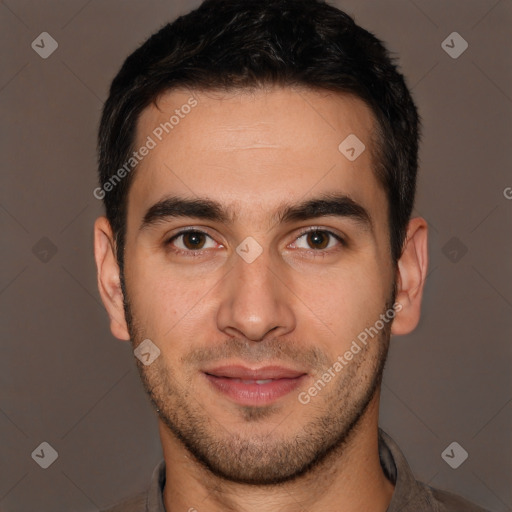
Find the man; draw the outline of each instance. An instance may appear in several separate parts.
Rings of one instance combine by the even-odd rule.
[[[477,511],[481,509],[452,494],[417,483],[397,445],[378,426],[380,386],[391,334],[407,334],[417,326],[427,267],[427,226],[423,218],[410,218],[414,200],[419,130],[418,114],[403,79],[380,42],[340,10],[316,0],[207,0],[196,10],[161,29],[128,58],[114,80],[103,114],[99,137],[100,186],[94,194],[104,200],[107,214],[95,223],[95,249],[100,292],[111,319],[111,332],[121,340],[131,339],[142,381],[157,411],[164,459],[156,468],[148,492],[111,510],[118,511],[259,511],[390,511]]]

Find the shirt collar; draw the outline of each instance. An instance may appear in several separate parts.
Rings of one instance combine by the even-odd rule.
[[[397,512],[405,509],[406,505],[413,507],[426,499],[424,489],[416,480],[403,454],[398,446],[392,438],[385,432],[379,428],[379,456],[381,465],[386,476],[395,486],[391,501],[386,512]]]
[[[150,487],[148,491],[146,503],[146,512],[165,512],[165,509],[163,501],[163,491],[166,479],[166,471],[165,459],[162,460],[155,468],[152,475]]]

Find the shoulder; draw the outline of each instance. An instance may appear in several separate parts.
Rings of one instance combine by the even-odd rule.
[[[141,493],[114,506],[110,508],[102,510],[101,512],[146,512],[147,493]]]
[[[431,487],[423,483],[419,483],[424,487],[426,492],[430,494],[432,503],[436,512],[488,512],[488,511],[468,501],[462,497],[453,493],[439,489]]]
[[[395,484],[395,488],[388,512],[403,512],[407,511],[424,512],[489,512],[482,508],[453,493],[432,487],[427,484],[417,480],[411,470],[404,455],[394,440],[385,432],[379,428],[379,454],[382,467],[388,479]]]

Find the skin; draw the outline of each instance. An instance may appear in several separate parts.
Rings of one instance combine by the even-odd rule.
[[[138,165],[129,194],[124,277],[132,322],[127,323],[113,236],[108,221],[103,216],[95,222],[95,249],[100,293],[110,317],[112,334],[122,340],[132,339],[134,347],[148,337],[160,350],[160,355],[149,367],[137,362],[145,388],[158,409],[160,436],[167,465],[164,501],[167,510],[249,511],[311,512],[342,509],[347,512],[387,510],[394,488],[385,476],[379,462],[377,437],[381,372],[391,335],[409,334],[418,324],[427,264],[427,226],[423,218],[410,219],[403,254],[395,267],[391,259],[386,194],[372,171],[374,116],[361,100],[346,95],[289,88],[224,93],[193,92],[198,104]],[[253,368],[275,364],[302,370],[306,375],[299,388],[267,406],[243,406],[216,391],[201,372],[208,364],[238,363]],[[333,193],[344,194],[366,209],[372,224],[332,215],[282,223],[274,214],[282,207]],[[306,406],[298,400],[298,392],[307,391],[366,328],[373,325],[391,304],[393,283],[400,308],[393,321],[374,338]],[[217,201],[234,217],[226,222],[186,217],[164,218],[141,229],[142,220],[151,206],[169,196]],[[189,90],[168,92],[143,112],[138,122],[136,147],[141,146],[154,129],[192,96]],[[353,163],[340,153],[337,146],[352,132],[367,148]],[[250,235],[264,250],[251,264],[242,259],[235,249]],[[188,237],[173,238],[184,228],[192,227],[209,235],[198,239],[203,247],[195,257]],[[314,227],[324,234],[312,239],[303,231]],[[324,233],[326,229],[344,238],[344,245]],[[172,248],[189,252],[177,254]]]

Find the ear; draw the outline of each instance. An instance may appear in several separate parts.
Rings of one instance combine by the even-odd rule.
[[[110,328],[113,335],[119,339],[124,340],[129,340],[130,338],[125,317],[123,303],[123,295],[120,283],[120,272],[116,257],[115,244],[111,227],[109,222],[106,217],[100,217],[95,221],[94,228],[94,245],[95,259],[97,268],[98,286],[101,298],[110,318]]]
[[[397,312],[392,325],[391,333],[396,335],[407,334],[415,329],[420,319],[422,295],[426,277],[428,262],[427,235],[427,222],[422,218],[418,217],[410,220],[407,230],[405,245],[401,256],[398,262],[397,293],[395,303],[401,304],[395,308]]]

